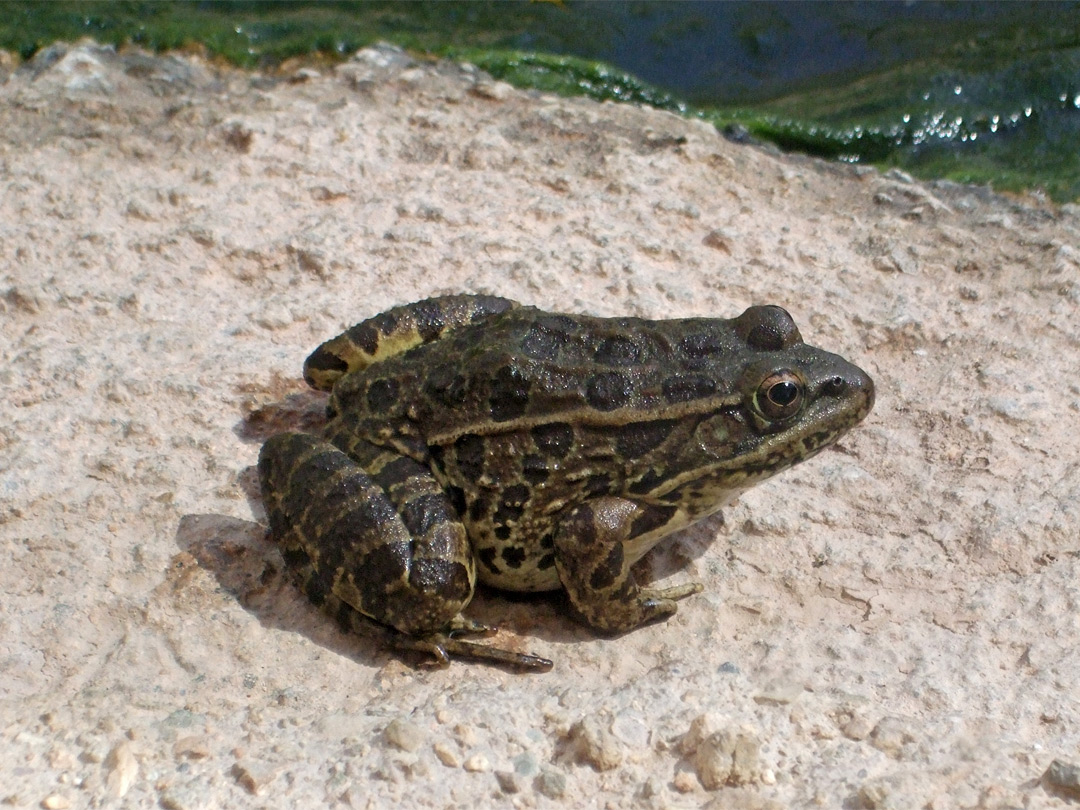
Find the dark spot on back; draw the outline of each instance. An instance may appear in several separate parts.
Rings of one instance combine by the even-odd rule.
[[[537,322],[547,327],[550,331],[557,332],[571,333],[578,328],[578,321],[573,317],[566,315],[555,313],[542,313],[537,317]]]
[[[551,329],[547,324],[537,322],[533,324],[522,340],[521,347],[525,354],[533,358],[550,361],[556,359],[560,350],[567,342],[568,336],[565,332]]]
[[[449,408],[458,408],[464,403],[466,394],[466,381],[464,376],[455,372],[454,368],[446,367],[440,367],[431,373],[424,389],[430,398]]]
[[[637,458],[654,449],[666,439],[677,424],[676,420],[656,420],[652,421],[633,423],[619,429],[616,438],[616,449],[619,455],[631,459]]]
[[[716,382],[710,378],[704,376],[691,374],[670,377],[664,380],[662,387],[665,398],[670,402],[675,403],[688,401],[710,396],[716,392]]]
[[[387,378],[375,380],[369,384],[366,399],[369,410],[375,413],[385,413],[391,410],[398,400],[399,392],[399,385],[395,380]]]
[[[603,372],[593,375],[588,381],[586,393],[586,399],[591,406],[601,411],[610,411],[621,407],[629,401],[631,393],[631,388],[629,378],[621,372]]]
[[[512,530],[509,526],[503,525],[495,527],[494,533],[497,539],[504,540],[508,540],[512,534]]]
[[[529,396],[529,383],[520,370],[513,366],[508,365],[501,368],[493,375],[491,382],[491,391],[489,400],[492,418],[496,421],[505,421],[522,416],[528,406]]]
[[[620,366],[632,365],[640,362],[642,352],[640,346],[633,340],[624,336],[613,336],[604,340],[596,351],[595,358],[597,362],[605,365]]]
[[[555,422],[536,426],[530,432],[539,452],[549,457],[556,458],[564,458],[573,445],[574,434],[573,429],[568,423]]]
[[[501,554],[502,558],[508,567],[514,569],[520,568],[526,557],[525,549],[515,546],[508,546],[503,548]]]
[[[689,357],[697,359],[706,358],[722,354],[730,349],[730,340],[726,341],[718,334],[705,332],[686,335],[680,342],[681,353]]]
[[[547,570],[555,566],[555,553],[550,552],[543,555],[537,562],[537,568],[540,570]]]
[[[473,303],[475,307],[470,316],[470,322],[475,323],[486,319],[511,309],[513,303],[511,300],[495,296],[478,295],[473,297]]]

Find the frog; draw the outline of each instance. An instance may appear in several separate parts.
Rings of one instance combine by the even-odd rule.
[[[868,373],[839,356],[806,344],[788,311],[776,305],[752,305],[734,319],[699,317],[657,320],[548,312],[494,295],[454,294],[395,307],[363,321],[319,346],[304,362],[304,380],[328,395],[323,433],[287,432],[270,437],[261,448],[257,469],[271,537],[279,543],[285,564],[309,599],[349,626],[371,620],[388,628],[396,646],[425,653],[432,664],[445,665],[453,658],[482,660],[533,671],[551,669],[551,660],[471,639],[496,631],[463,616],[478,583],[513,592],[565,591],[573,614],[601,634],[616,635],[673,616],[680,601],[703,590],[698,582],[651,588],[639,583],[634,565],[661,540],[729,505],[748,488],[819,453],[864,419],[874,406],[875,386]]]

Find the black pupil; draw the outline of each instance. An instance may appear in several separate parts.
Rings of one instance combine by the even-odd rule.
[[[796,400],[798,393],[798,386],[792,382],[786,381],[777,383],[771,386],[768,392],[769,399],[775,404],[779,406],[787,406]]]

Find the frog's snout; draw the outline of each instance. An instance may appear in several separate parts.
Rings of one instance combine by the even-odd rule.
[[[855,414],[855,421],[861,421],[872,409],[875,401],[876,393],[875,385],[871,377],[859,367],[849,364],[844,373],[836,375],[826,382],[822,392],[827,395],[849,400],[854,405],[851,409]]]

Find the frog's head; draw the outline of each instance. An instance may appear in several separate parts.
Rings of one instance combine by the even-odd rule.
[[[805,344],[788,312],[777,306],[754,306],[727,324],[738,337],[737,364],[728,358],[717,365],[714,373],[728,377],[725,395],[700,410],[691,437],[669,460],[669,476],[652,494],[665,501],[698,502],[698,509],[726,501],[743,489],[818,453],[862,420],[871,411],[876,393],[870,375],[841,357]]]

